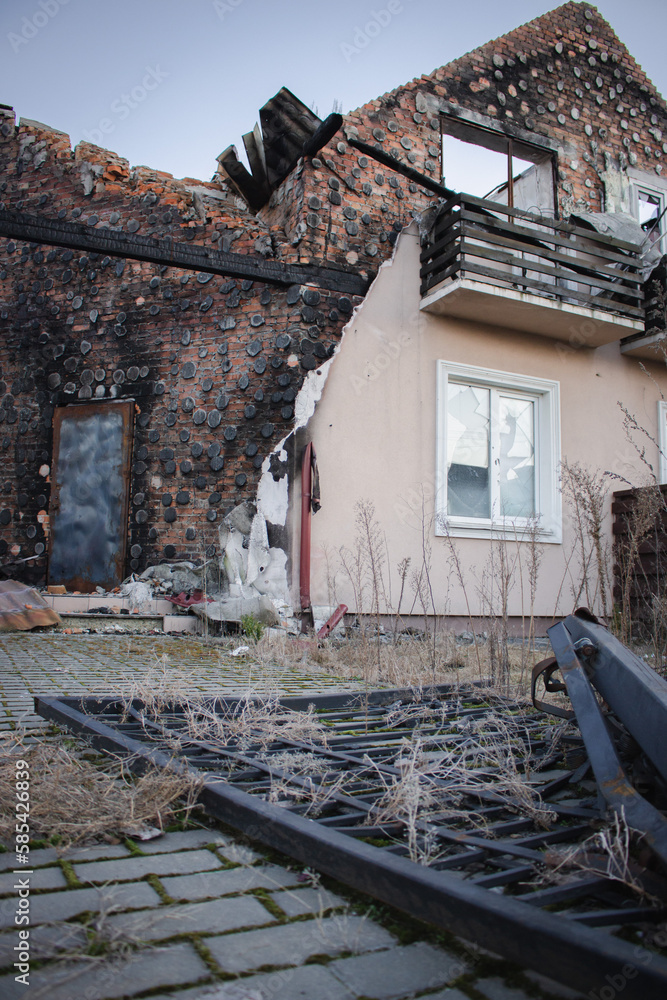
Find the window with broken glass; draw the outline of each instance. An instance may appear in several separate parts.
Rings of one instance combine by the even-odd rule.
[[[520,533],[534,527],[544,540],[560,541],[560,510],[557,479],[559,456],[558,427],[558,382],[439,362],[438,437],[439,531],[475,537],[508,530]]]
[[[666,203],[665,194],[661,191],[644,187],[637,185],[634,190],[635,198],[635,208],[636,214],[642,228],[646,234],[648,242],[657,244],[661,251],[665,251],[665,221]]]

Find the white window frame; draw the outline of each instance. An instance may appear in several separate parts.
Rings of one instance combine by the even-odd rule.
[[[660,400],[658,403],[658,419],[659,473],[659,483],[663,484],[667,483],[667,401]]]
[[[486,388],[503,390],[528,397],[535,402],[535,474],[536,508],[538,518],[537,537],[544,542],[560,543],[562,539],[562,507],[559,486],[560,452],[560,382],[535,377],[448,362],[440,360],[437,364],[436,499],[436,535],[475,538],[488,538],[501,536],[521,538],[527,532],[529,519],[504,517],[493,511],[490,519],[447,515],[447,403],[449,381]]]
[[[640,220],[639,207],[639,193],[645,193],[658,199],[659,203],[658,215],[661,215],[667,206],[667,192],[664,187],[649,182],[647,183],[638,178],[633,178],[630,185],[631,203],[632,212],[637,220]],[[662,254],[667,253],[667,212],[662,218],[659,226],[660,238],[654,242]]]

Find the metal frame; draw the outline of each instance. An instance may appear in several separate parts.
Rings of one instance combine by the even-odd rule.
[[[108,591],[122,582],[126,560],[130,495],[130,471],[132,458],[135,404],[133,400],[105,400],[101,401],[79,402],[55,408],[53,422],[53,439],[52,486],[49,505],[51,520],[51,530],[49,534],[48,561],[49,583],[65,584],[69,590],[77,590],[85,593],[94,590],[96,585],[103,585]],[[123,429],[121,441],[121,462],[120,473],[123,483],[123,491],[120,497],[119,522],[120,533],[116,556],[113,561],[114,574],[106,579],[90,579],[90,573],[81,572],[69,579],[52,578],[51,571],[53,546],[58,534],[58,513],[60,509],[60,494],[61,488],[59,468],[60,460],[60,443],[62,422],[66,419],[82,419],[107,412],[112,408],[120,412],[123,418]]]
[[[188,745],[186,760],[175,760],[145,737],[147,725],[140,701],[127,706],[114,699],[37,698],[36,708],[40,715],[87,737],[97,748],[129,756],[131,768],[140,771],[150,766],[173,768],[203,776],[202,804],[210,814],[249,836],[360,891],[454,933],[523,966],[527,966],[581,991],[600,990],[613,977],[622,977],[628,1000],[664,1000],[667,988],[667,959],[596,929],[606,925],[655,919],[657,912],[628,904],[604,879],[597,877],[572,880],[564,885],[525,891],[542,845],[580,838],[599,813],[585,804],[574,806],[548,802],[550,795],[567,786],[574,773],[565,769],[560,777],[546,775],[541,794],[558,816],[551,829],[535,834],[531,821],[505,813],[491,792],[480,792],[478,805],[494,820],[489,838],[436,819],[436,833],[448,849],[445,857],[428,869],[408,859],[401,845],[374,846],[360,839],[396,833],[395,825],[363,826],[369,798],[363,789],[337,796],[332,808],[317,821],[300,815],[299,805],[286,809],[258,798],[272,774],[290,778],[270,760],[273,752],[317,747],[287,738],[269,747],[269,760],[250,749],[224,749],[199,740]],[[398,698],[408,703],[413,693],[393,690],[363,694],[281,699],[280,709],[305,710],[311,703],[335,733],[319,751],[332,770],[356,767],[364,754],[372,754],[385,774],[399,774],[386,747],[396,749],[413,730],[412,724],[391,728],[389,714]],[[443,712],[442,720],[483,719],[491,706],[501,709],[509,719],[518,707],[506,699],[487,700],[474,690],[461,694],[446,686],[428,693],[442,708],[425,703],[424,711]],[[451,737],[439,735],[427,718],[420,733],[434,745]],[[169,707],[156,727],[178,723],[179,706]],[[242,699],[216,700],[218,711],[235,712]],[[556,904],[570,907],[567,916],[545,911],[539,907]],[[488,890],[505,885],[523,898]],[[539,725],[546,716],[534,714],[529,725]],[[554,761],[545,751],[545,768]]]

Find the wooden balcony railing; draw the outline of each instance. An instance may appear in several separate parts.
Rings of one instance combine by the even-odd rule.
[[[525,212],[465,194],[458,194],[442,206],[421,256],[421,293],[424,297],[437,286],[465,278],[499,287],[615,314],[634,321],[644,321],[641,247],[573,224]]]

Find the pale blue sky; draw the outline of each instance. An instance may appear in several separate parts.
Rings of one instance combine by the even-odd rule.
[[[337,101],[345,112],[557,6],[548,2],[477,0],[459,3],[438,0],[339,0],[335,3],[297,0],[41,0],[2,0],[0,7],[0,102],[14,106],[18,116],[44,121],[70,134],[73,144],[87,137],[128,158],[133,165],[144,164],[182,176],[212,177],[216,156],[231,143],[242,149],[241,135],[255,124],[259,107],[284,84],[325,118]],[[667,93],[667,60],[665,54],[667,7],[663,0],[600,0],[597,6],[662,93]]]

